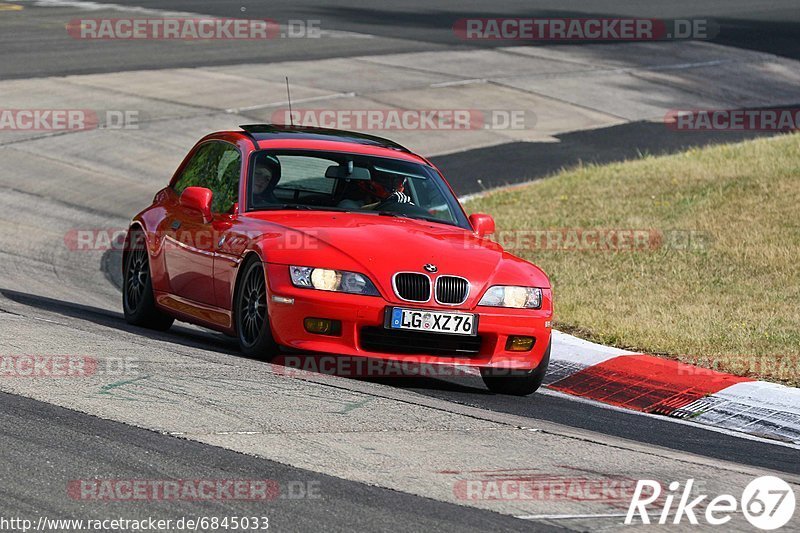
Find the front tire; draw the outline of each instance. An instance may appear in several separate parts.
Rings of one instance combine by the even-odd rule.
[[[519,396],[526,396],[534,393],[541,385],[544,379],[549,363],[551,347],[550,342],[541,361],[537,367],[523,374],[518,371],[488,368],[480,368],[482,378],[485,384],[490,391],[500,394]]]
[[[274,357],[278,351],[278,346],[272,335],[268,314],[267,302],[266,278],[262,263],[257,256],[253,256],[242,266],[242,274],[237,290],[235,301],[235,319],[237,335],[241,352],[248,356],[268,360]]]
[[[153,291],[148,253],[144,234],[138,230],[133,230],[129,236],[130,249],[125,256],[123,283],[123,309],[125,319],[129,324],[159,331],[169,330],[175,319],[157,308]]]

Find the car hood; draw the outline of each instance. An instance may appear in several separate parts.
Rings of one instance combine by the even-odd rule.
[[[391,276],[398,271],[424,272],[425,264],[435,265],[439,275],[446,274],[458,275],[469,279],[474,289],[482,289],[488,284],[513,284],[544,287],[550,286],[546,276],[539,268],[504,251],[500,245],[486,238],[478,238],[470,231],[454,226],[420,220],[368,214],[320,212],[263,212],[248,214],[248,218],[255,218],[264,224],[259,243],[266,261],[272,263],[345,269],[365,273],[387,293],[391,293]]]

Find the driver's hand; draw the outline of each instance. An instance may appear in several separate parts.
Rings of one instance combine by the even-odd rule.
[[[393,202],[414,205],[414,203],[409,195],[408,195],[403,192],[398,191],[394,191],[384,202],[388,203],[389,202]]]
[[[411,205],[415,205],[410,196],[401,191],[395,191],[384,199],[380,201],[362,206],[362,209],[368,210],[372,210],[381,205],[394,203],[398,203]]]

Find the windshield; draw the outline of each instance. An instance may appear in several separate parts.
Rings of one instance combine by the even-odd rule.
[[[249,211],[285,209],[329,210],[370,213],[421,219],[454,225],[469,229],[469,224],[457,201],[436,171],[429,166],[402,160],[337,152],[311,151],[257,151],[252,156],[247,186],[247,205]]]

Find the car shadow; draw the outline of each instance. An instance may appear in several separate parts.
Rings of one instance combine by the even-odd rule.
[[[473,386],[462,381],[479,379],[481,378],[469,377],[461,378],[462,382],[458,382],[430,377],[409,374],[386,378],[359,378],[363,381],[385,385],[400,389],[417,390],[427,390],[443,392],[451,392],[475,394],[487,395],[494,394],[482,386]]]
[[[195,329],[176,324],[168,332],[159,332],[127,324],[122,314],[97,307],[6,289],[0,289],[0,294],[10,300],[31,307],[45,311],[52,312],[67,317],[83,320],[118,330],[137,334],[155,340],[170,342],[193,348],[205,348],[233,355],[243,355],[238,352],[236,341],[222,334],[204,330]]]

